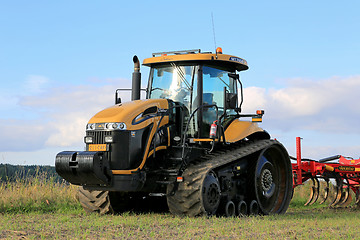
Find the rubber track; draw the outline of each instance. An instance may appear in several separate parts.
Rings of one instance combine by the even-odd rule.
[[[113,210],[110,204],[110,200],[109,198],[108,191],[87,190],[86,191],[83,187],[79,187],[79,200],[84,210],[89,213],[93,212],[97,212],[101,214],[112,213],[113,213]]]
[[[192,217],[202,215],[207,215],[207,214],[202,204],[202,193],[201,195],[202,183],[207,175],[211,170],[236,161],[247,156],[257,152],[274,144],[281,144],[275,140],[259,140],[245,143],[234,144],[202,157],[197,161],[190,164],[183,174],[184,182],[180,183],[177,190],[173,196],[169,194],[173,187],[173,186],[169,184],[167,200],[170,212],[176,215]]]

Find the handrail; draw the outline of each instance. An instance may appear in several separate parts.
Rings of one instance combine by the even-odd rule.
[[[218,128],[220,126],[219,121],[219,119],[218,108],[216,104],[213,104],[209,105],[204,105],[200,106],[194,110],[192,114],[190,116],[183,135],[182,149],[182,153],[181,157],[183,160],[184,162],[184,157],[185,147],[186,137],[188,129],[189,126],[191,121],[195,114],[199,109],[205,108],[209,108],[214,107],[216,108],[216,112],[217,126]],[[220,140],[220,134],[219,136],[219,142]]]

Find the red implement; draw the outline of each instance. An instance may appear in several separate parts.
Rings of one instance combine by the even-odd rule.
[[[329,206],[332,207],[346,207],[350,205],[352,201],[352,198],[350,192],[350,188],[355,194],[355,204],[360,206],[360,159],[355,159],[338,155],[318,160],[306,159],[301,159],[301,137],[296,137],[296,146],[297,158],[291,157],[292,160],[296,160],[296,163],[292,163],[293,175],[293,187],[301,185],[308,180],[311,179],[312,183],[311,193],[309,198],[305,205],[310,205],[316,202],[319,197],[320,184],[319,179],[325,180],[326,184],[325,191],[323,195],[324,196],[320,203],[324,203],[327,199],[329,195],[329,181],[336,183],[334,187],[335,191],[334,196]]]

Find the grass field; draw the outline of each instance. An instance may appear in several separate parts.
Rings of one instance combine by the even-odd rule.
[[[304,207],[306,186],[296,190],[293,200],[287,214],[279,215],[232,218],[213,217],[185,218],[175,217],[168,213],[124,213],[120,215],[109,215],[101,216],[97,214],[87,214],[83,212],[76,198],[76,187],[54,182],[41,176],[37,178],[0,185],[0,239],[170,239],[268,239],[356,239],[360,238],[357,227],[360,225],[359,210],[355,208],[337,209],[330,209],[321,205],[316,205],[312,207]]]

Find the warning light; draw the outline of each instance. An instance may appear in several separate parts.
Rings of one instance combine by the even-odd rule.
[[[221,47],[217,47],[216,52],[218,54],[222,54],[223,52],[222,53],[222,48]]]
[[[264,110],[258,110],[257,109],[256,114],[260,115],[264,115]]]
[[[183,180],[184,180],[182,176],[178,176],[176,180],[178,182],[183,182]]]

